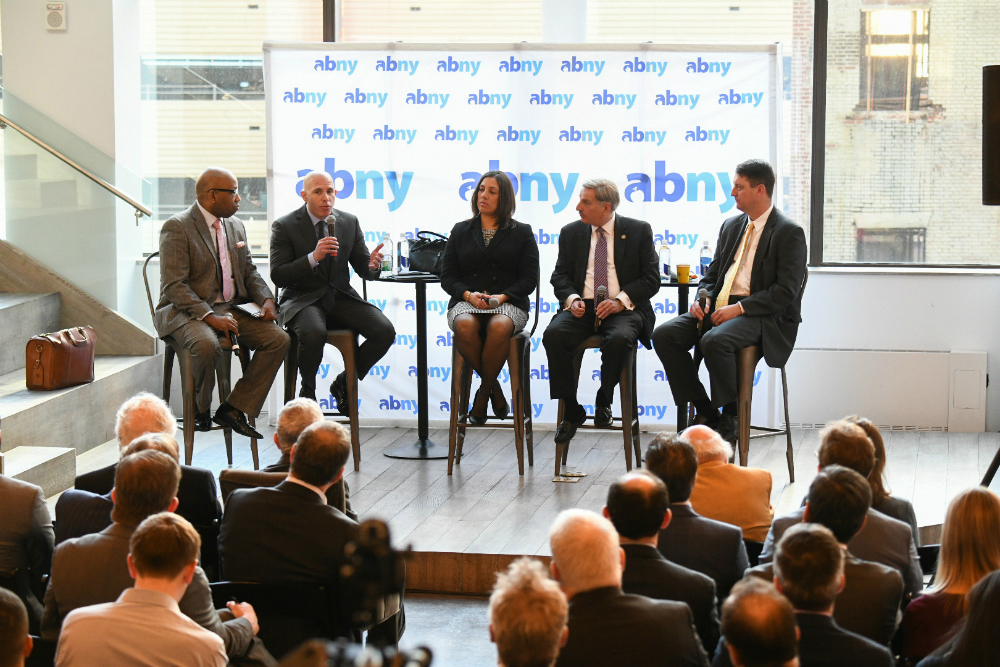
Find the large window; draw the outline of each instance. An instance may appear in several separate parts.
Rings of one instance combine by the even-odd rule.
[[[866,112],[881,110],[910,111],[928,105],[929,47],[929,10],[877,10],[861,12],[862,29],[861,72],[861,103]]]

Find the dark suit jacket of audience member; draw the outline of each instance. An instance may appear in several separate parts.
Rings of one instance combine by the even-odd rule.
[[[659,533],[659,550],[667,560],[711,577],[716,582],[716,596],[720,604],[728,595],[733,585],[742,578],[749,564],[741,530],[737,527],[700,516],[689,505],[673,503],[670,507],[673,515],[670,525]]]
[[[322,501],[314,491],[295,482],[286,480],[277,486],[235,490],[228,498],[220,533],[220,550],[222,573],[227,580],[269,583],[302,582],[319,583],[336,581],[344,558],[344,548],[347,542],[356,539],[359,526],[338,510]]]
[[[67,541],[57,548],[53,560],[52,575],[45,596],[45,609],[41,630],[42,638],[57,641],[63,621],[68,613],[80,607],[116,601],[122,591],[133,586],[126,559],[129,552],[129,541],[135,529],[115,524],[98,533]],[[232,657],[245,655],[251,647],[254,637],[251,623],[245,618],[234,619],[228,610],[216,610],[213,605],[208,579],[201,567],[197,567],[192,581],[179,604],[180,611],[206,629],[220,636],[225,643],[227,654]]]
[[[68,539],[80,537],[102,531],[112,523],[111,514],[113,507],[110,491],[103,495],[75,489],[69,489],[61,494],[56,505],[55,544],[59,545]]]
[[[848,543],[848,549],[857,558],[889,566],[899,571],[903,578],[904,586],[904,595],[917,595],[923,589],[923,575],[909,525],[871,509],[867,512],[867,521],[858,533]],[[802,521],[804,510],[800,508],[794,512],[775,519],[765,541],[759,560],[761,564],[768,563],[773,560],[775,546],[785,531],[791,526]]]
[[[350,490],[347,481],[342,478],[339,482],[330,487],[327,492],[328,504],[337,507],[339,502],[338,498],[339,490],[338,486],[343,485],[344,495],[345,513],[349,519],[359,523],[359,518],[352,508],[350,498]],[[282,454],[278,462],[267,467],[263,468],[261,472],[272,473],[284,473],[286,474],[290,472],[290,457],[287,452]]]
[[[686,604],[672,601],[652,600],[643,596],[626,594],[616,587],[604,587],[576,594],[569,602],[569,637],[566,645],[561,649],[555,667],[671,667],[708,666],[708,659],[695,630],[691,612]]]
[[[451,296],[449,309],[460,302],[465,291],[507,295],[510,304],[526,312],[529,310],[529,298],[536,289],[539,281],[539,255],[537,245],[530,225],[514,221],[511,227],[498,229],[487,247],[483,236],[480,217],[455,224],[448,239],[443,258],[441,277],[441,288]]]
[[[847,631],[840,627],[833,618],[822,614],[803,612],[795,612],[796,620],[801,633],[799,644],[799,667],[894,667],[893,658],[887,648],[861,636]],[[726,642],[722,638],[711,667],[732,667]]]
[[[43,576],[49,574],[53,557],[54,535],[51,519],[42,489],[36,485],[0,475],[0,575],[13,576],[14,592],[21,598],[28,610],[31,629],[36,631],[42,612],[41,598],[44,590]]]
[[[901,576],[896,570],[881,564],[860,560],[847,552],[845,556],[845,586],[836,599],[833,616],[839,626],[887,647],[894,635],[902,596],[903,584]],[[747,575],[758,577],[770,583],[774,580],[773,562],[747,570]]]
[[[706,651],[710,654],[718,642],[720,632],[715,583],[710,577],[666,560],[654,546],[639,544],[622,544],[626,557],[622,586],[623,592],[661,600],[671,600],[686,603],[691,609],[698,634]]]

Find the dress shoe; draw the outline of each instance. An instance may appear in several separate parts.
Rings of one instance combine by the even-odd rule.
[[[578,427],[586,421],[587,415],[585,410],[582,406],[578,405],[576,407],[577,412],[571,415],[567,414],[559,425],[556,433],[554,437],[554,441],[561,444],[569,442],[574,437]]]
[[[503,393],[499,382],[495,380],[490,398],[493,411],[496,417],[503,419],[509,415],[510,411],[510,407]]]
[[[212,416],[210,410],[203,413],[197,413],[194,418],[194,427],[195,431],[206,432],[211,431],[212,427]]]
[[[330,393],[336,399],[338,412],[343,416],[349,416],[349,403],[347,395],[346,380],[346,374],[342,373],[335,378],[330,387]]]
[[[302,398],[306,398],[311,400],[316,401],[316,395],[314,390],[300,389],[298,396]]]
[[[477,416],[470,410],[466,417],[467,423],[477,426],[481,426],[487,423],[487,417],[485,414],[481,416]],[[473,401],[473,407],[478,403],[481,390],[481,388],[476,391]]]
[[[252,427],[243,413],[227,403],[223,403],[216,412],[213,418],[214,422],[225,428],[229,428],[237,433],[246,437],[260,440],[264,437]]]
[[[612,410],[610,406],[597,406],[595,410],[594,425],[599,428],[610,428],[613,423]]]
[[[735,447],[738,437],[738,422],[736,417],[732,415],[722,414],[717,424],[713,427],[719,434],[722,438]]]

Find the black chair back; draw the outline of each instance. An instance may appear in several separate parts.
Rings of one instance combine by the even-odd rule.
[[[57,644],[56,642],[32,635],[33,647],[32,652],[25,661],[25,667],[53,667],[55,664],[55,659]]]
[[[924,545],[917,548],[918,555],[922,572],[925,575],[935,575],[937,567],[941,546],[940,544],[935,544],[931,545]]]
[[[743,541],[746,549],[749,565],[751,567],[756,567],[759,563],[759,557],[763,549],[764,543],[755,541],[743,537]]]

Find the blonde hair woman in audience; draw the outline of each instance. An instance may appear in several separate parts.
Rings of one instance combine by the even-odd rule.
[[[853,415],[845,420],[861,427],[872,442],[875,452],[875,464],[867,478],[872,491],[872,508],[881,513],[910,525],[915,547],[920,547],[919,530],[913,506],[908,500],[890,495],[885,473],[887,455],[883,440],[879,430],[875,424],[869,419]]]
[[[1000,497],[982,486],[963,491],[949,504],[942,532],[941,547],[934,584],[907,606],[900,631],[902,639],[902,655],[913,662],[925,657],[944,643],[948,638],[953,627],[967,612],[967,594],[984,576],[1000,568]]]

